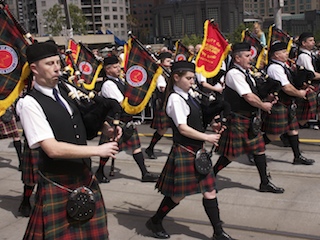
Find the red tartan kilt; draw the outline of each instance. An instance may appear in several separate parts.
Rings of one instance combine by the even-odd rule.
[[[132,150],[132,151],[141,147],[140,139],[136,127],[134,131],[134,132],[130,139],[125,142],[120,141],[119,144],[119,151],[125,151]]]
[[[70,194],[69,192],[57,187],[41,178],[39,182],[36,197],[35,206],[31,216],[23,239],[37,240],[48,239],[66,239],[70,240],[74,239],[89,240],[93,240],[108,239],[107,218],[106,211],[100,189],[96,180],[95,180],[90,188],[94,193],[96,200],[96,210],[93,218],[85,222],[80,222],[69,219],[66,210],[66,204]],[[76,177],[71,175],[55,176],[46,176],[58,183],[71,189],[75,189],[81,186],[87,186],[90,181],[91,177],[88,172],[85,177]]]
[[[219,145],[217,151],[219,154],[228,157],[234,158],[238,157],[243,154],[253,153],[257,154],[265,151],[265,146],[263,138],[260,133],[254,138],[250,139],[248,134],[250,123],[250,119],[237,116],[233,116],[229,123],[227,128],[222,134],[219,141]]]
[[[316,92],[310,92],[310,90],[307,94],[307,99],[303,99],[299,98],[296,100],[297,108],[297,117],[298,121],[306,120],[315,119],[317,110],[317,102],[316,98],[317,96]]]
[[[170,121],[164,109],[163,108],[159,110],[156,110],[154,116],[154,117],[150,126],[151,128],[156,129],[166,129],[170,128]]]
[[[215,176],[212,170],[208,175],[204,177],[197,173],[195,169],[194,164],[195,155],[187,151],[178,145],[171,146],[172,147],[167,160],[160,176],[156,184],[156,188],[165,196],[175,196],[180,197],[199,193],[210,192],[215,189]]]
[[[272,107],[271,114],[264,112],[263,113],[262,119],[263,119],[262,131],[266,132],[267,134],[280,135],[288,131],[289,130],[288,121],[288,111],[287,106],[282,105],[281,103],[278,103]]]
[[[18,131],[18,127],[17,125],[15,116],[13,114],[13,116],[10,122],[6,123],[5,123],[0,119],[0,139],[13,138],[19,138],[20,136]]]
[[[36,185],[39,179],[39,176],[37,172],[38,170],[39,154],[38,150],[32,149],[30,149],[26,141],[24,143],[23,157],[22,162],[22,180],[24,184],[31,186]]]

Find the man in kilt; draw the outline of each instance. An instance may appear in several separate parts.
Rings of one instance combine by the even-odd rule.
[[[165,91],[167,84],[167,80],[168,76],[164,73],[158,77],[157,82],[157,86],[155,91],[154,110],[154,116],[150,127],[157,130],[154,133],[149,145],[145,150],[145,152],[149,158],[153,159],[157,158],[154,153],[154,147],[159,140],[163,137],[167,130],[170,126],[169,120],[165,112],[164,106],[165,98]],[[172,64],[172,54],[169,52],[164,52],[159,54],[158,58],[159,58],[161,66],[166,69],[167,73],[170,73],[170,68]]]
[[[308,70],[313,72],[315,76],[312,83],[313,87],[313,90],[309,89],[307,93],[306,98],[302,99],[301,98],[297,99],[297,117],[298,121],[301,126],[305,125],[309,120],[316,118],[316,114],[319,113],[319,99],[317,102],[317,95],[319,92],[319,86],[320,74],[317,69],[316,58],[312,52],[315,46],[315,40],[313,34],[309,32],[305,32],[300,34],[298,42],[299,46],[298,55],[295,65],[303,67]]]
[[[270,47],[269,54],[269,65],[267,69],[267,74],[272,78],[279,81],[281,84],[281,90],[279,93],[279,99],[277,103],[272,106],[271,114],[264,113],[265,117],[263,123],[263,130],[265,133],[264,138],[266,144],[277,139],[281,134],[286,133],[288,140],[293,152],[294,156],[293,164],[299,164],[312,165],[315,160],[308,159],[301,155],[299,147],[299,137],[298,132],[299,126],[294,109],[295,110],[296,106],[295,102],[297,98],[303,99],[307,96],[308,89],[296,89],[293,84],[292,74],[286,63],[288,59],[287,44],[283,42],[276,42]]]
[[[34,88],[23,98],[18,101],[17,109],[30,149],[38,149],[39,155],[38,173],[40,174],[36,196],[35,206],[32,213],[23,239],[108,239],[107,217],[103,199],[98,183],[91,172],[91,156],[108,157],[114,157],[118,150],[117,142],[113,142],[97,146],[87,146],[86,139],[86,130],[78,106],[67,96],[67,92],[58,84],[61,66],[57,47],[50,43],[34,43],[28,47],[26,53],[28,62],[34,78]],[[82,220],[67,212],[67,204],[70,197],[70,192],[84,185],[91,190],[95,200],[93,214],[90,219]]]
[[[169,95],[166,106],[166,112],[170,119],[173,132],[173,144],[169,156],[158,181],[156,187],[164,196],[156,213],[146,222],[146,226],[152,233],[155,238],[168,239],[170,236],[163,227],[162,222],[165,216],[183,200],[187,196],[202,192],[203,198],[202,202],[206,213],[210,221],[214,231],[214,240],[228,240],[232,239],[228,234],[224,232],[220,218],[217,198],[216,197],[216,191],[214,186],[215,178],[212,168],[210,166],[208,174],[200,174],[195,167],[195,153],[202,148],[205,141],[216,145],[221,134],[206,134],[202,122],[202,113],[200,105],[188,92],[195,81],[195,67],[194,63],[183,61],[173,63],[171,76],[167,88]]]
[[[250,75],[247,70],[251,67],[251,62],[252,58],[250,50],[251,47],[249,43],[243,42],[232,45],[232,58],[234,64],[227,73],[225,80],[226,86],[224,94],[225,100],[230,103],[232,112],[231,117],[228,122],[227,129],[222,133],[217,152],[221,155],[214,167],[215,175],[233,160],[243,154],[253,154],[255,163],[259,173],[261,182],[260,183],[259,191],[264,192],[283,193],[285,189],[277,187],[269,181],[266,168],[266,163],[265,146],[263,138],[259,130],[258,121],[260,109],[270,113],[273,103],[271,102],[264,102],[259,98],[254,79]]]
[[[119,150],[121,151],[132,150],[132,155],[138,166],[142,175],[141,182],[154,182],[158,179],[158,175],[148,172],[145,165],[145,160],[141,148],[140,140],[138,134],[137,130],[134,126],[134,129],[126,129],[126,124],[134,119],[133,118],[132,115],[128,115],[123,109],[120,119],[123,123],[123,136],[120,140],[119,145]],[[101,95],[106,98],[110,98],[116,100],[121,104],[124,99],[124,95],[126,86],[126,82],[120,78],[121,68],[118,56],[113,55],[107,56],[104,60],[104,69],[106,77],[104,78],[101,90]],[[100,183],[108,183],[109,179],[105,176],[104,171],[104,167],[109,158],[100,158],[99,166],[95,174],[95,175]],[[100,144],[109,141],[109,137],[101,133]]]

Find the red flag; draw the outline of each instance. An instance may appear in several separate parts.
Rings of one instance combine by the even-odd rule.
[[[254,64],[256,68],[260,69],[260,64],[263,63],[261,62],[266,63],[266,57],[267,53],[266,48],[263,47],[259,39],[253,36],[248,29],[242,31],[242,42],[248,42],[251,46],[251,50],[253,61]]]
[[[103,65],[102,61],[98,60],[92,52],[92,51],[85,46],[80,42],[79,44],[80,48],[78,54],[76,58],[76,64],[78,68],[81,73],[80,78],[84,80],[83,86],[88,90],[92,90],[94,87],[99,74],[103,66]]]
[[[227,56],[230,49],[230,45],[221,33],[218,28],[217,24],[211,21],[206,20],[204,24],[204,37],[201,49],[197,55],[196,62],[196,72],[200,73],[207,78],[210,78],[216,76],[220,70],[222,63]]]
[[[152,94],[156,87],[156,83],[158,76],[162,74],[162,68],[154,62],[155,61],[135,38],[130,38],[125,48],[125,52],[124,69],[126,76],[127,88],[125,94],[125,98],[122,104],[122,106],[127,113],[132,115],[140,113],[145,107],[151,98]]]
[[[176,42],[175,61],[180,61],[182,60],[187,61],[191,61],[194,55],[192,54],[186,46],[182,44],[180,40]]]
[[[0,116],[4,114],[5,110],[15,101],[25,86],[25,80],[29,76],[30,72],[27,61],[26,56],[26,50],[28,43],[15,24],[12,18],[9,17],[3,9],[0,9],[0,27],[1,25],[0,34]]]

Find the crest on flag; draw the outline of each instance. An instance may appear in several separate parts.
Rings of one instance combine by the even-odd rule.
[[[186,46],[182,44],[180,40],[178,40],[175,45],[176,49],[175,54],[175,61],[191,61],[194,55],[192,54]]]
[[[162,69],[149,54],[140,42],[135,38],[131,37],[128,41],[125,47],[124,58],[124,72],[126,73],[126,77],[127,87],[125,93],[125,98],[122,104],[122,106],[125,112],[132,115],[137,114],[144,110],[145,107],[148,103],[156,87],[156,83],[157,79],[162,73]]]
[[[284,42],[287,44],[287,51],[290,52],[292,46],[293,40],[293,38],[288,34],[282,30],[275,27],[275,25],[274,24],[269,27],[268,36],[268,49],[270,49],[270,47],[275,41],[279,41]]]
[[[219,73],[222,63],[227,56],[231,48],[230,44],[229,44],[225,38],[218,29],[218,25],[212,21],[206,20],[204,24],[204,37],[201,49],[197,55],[196,62],[196,72],[201,73],[204,77],[209,78],[216,76]]]
[[[249,30],[247,29],[242,31],[242,42],[248,42],[251,46],[251,51],[253,62],[256,68],[260,68],[260,66],[262,62],[266,63],[266,59],[267,51],[261,44],[260,40],[251,34]]]
[[[91,50],[89,49],[80,42],[79,43],[79,49],[78,54],[76,58],[76,65],[78,66],[80,73],[81,71],[80,79],[82,79],[85,81],[82,84],[85,89],[90,90],[94,89],[95,84],[100,72],[103,67],[103,63],[95,57]]]
[[[0,32],[0,116],[4,114],[7,108],[11,106],[25,86],[25,81],[30,74],[30,69],[29,69],[26,57],[26,50],[28,43],[15,24],[12,18],[6,13],[5,9],[0,9],[0,23],[1,27]]]

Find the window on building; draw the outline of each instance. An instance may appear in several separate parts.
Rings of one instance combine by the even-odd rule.
[[[121,23],[120,26],[122,28],[124,28],[124,23]]]
[[[109,0],[104,0],[103,3],[109,3]]]
[[[118,20],[118,16],[117,15],[113,15],[113,20]]]
[[[208,8],[208,16],[210,19],[214,19],[218,20],[219,19],[218,8]]]
[[[163,20],[163,35],[170,35],[171,29],[171,17],[164,17]]]
[[[117,7],[112,7],[112,11],[115,12],[117,12]]]
[[[112,3],[117,3],[117,0],[111,0]]]
[[[111,24],[110,23],[106,23],[104,24],[106,28],[110,28],[111,26]]]
[[[194,17],[196,17],[192,14],[188,14],[187,16],[186,14],[186,34],[191,34],[195,33],[195,21]]]
[[[109,7],[104,7],[104,11],[107,12],[109,12]]]
[[[120,15],[120,20],[124,20],[124,16],[122,15]]]
[[[46,1],[41,1],[41,5],[42,7],[46,7]]]
[[[117,23],[115,23],[113,24],[114,28],[118,28],[119,26],[119,24]]]
[[[124,12],[123,7],[119,7],[119,12],[123,12],[123,10]]]
[[[104,15],[104,19],[106,20],[110,20],[110,15]]]
[[[182,35],[182,31],[184,26],[182,26],[182,15],[180,14],[176,14],[174,18],[174,32],[180,35],[181,33]]]

